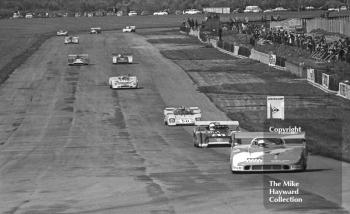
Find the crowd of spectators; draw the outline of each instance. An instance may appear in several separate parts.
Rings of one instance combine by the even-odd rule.
[[[312,36],[290,30],[286,30],[279,28],[274,28],[270,29],[264,25],[248,24],[250,23],[245,24],[243,22],[239,30],[240,32],[251,36],[250,43],[255,46],[257,42],[262,40],[268,43],[282,44],[284,45],[293,46],[309,51],[315,59],[321,60],[325,60],[346,61],[350,64],[350,38],[340,39],[333,41],[327,41],[325,36],[323,35]]]

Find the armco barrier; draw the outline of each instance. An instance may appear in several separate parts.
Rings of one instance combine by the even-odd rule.
[[[268,54],[257,51],[255,49],[251,49],[251,51],[250,58],[254,60],[256,60],[264,64],[268,64],[269,62],[269,56]]]
[[[288,71],[293,74],[297,76],[298,77],[303,78],[307,78],[307,74],[306,70],[302,65],[298,65],[291,63],[287,61],[286,60],[285,64],[287,71]]]
[[[285,63],[286,59],[282,57],[276,56],[276,66],[285,67]]]
[[[346,80],[347,81],[340,82],[339,85],[339,90],[338,95],[344,98],[349,99],[350,99],[350,81]]]
[[[339,89],[339,83],[337,75],[333,73],[325,72],[323,73],[322,74],[322,86],[327,89],[333,91],[338,91]]]
[[[245,47],[239,47],[238,54],[239,55],[247,57],[249,57],[251,53],[250,49]]]
[[[322,75],[323,71],[319,70],[315,69],[317,70],[314,70],[315,78],[315,83],[319,83],[317,84],[322,85]]]

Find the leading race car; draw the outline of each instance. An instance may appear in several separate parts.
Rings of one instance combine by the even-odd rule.
[[[109,79],[109,85],[111,89],[134,89],[138,88],[138,80],[136,76],[124,75],[123,76],[111,77]]]
[[[92,27],[94,28],[90,28],[90,34],[100,34],[102,31],[101,27]]]
[[[58,30],[60,31],[57,31],[56,35],[59,36],[68,36],[68,31],[62,30]]]
[[[77,36],[66,36],[64,42],[64,44],[79,44],[79,37]]]
[[[89,63],[89,61],[88,54],[71,54],[69,55],[68,56],[68,65],[88,65]]]
[[[232,172],[241,172],[264,171],[302,171],[306,170],[308,153],[306,147],[305,134],[304,132],[287,134],[280,134],[268,132],[241,132],[234,134],[234,143],[231,148],[230,160],[230,164]]]
[[[164,116],[164,121],[165,125],[171,126],[182,125],[194,125],[196,120],[197,121],[201,119],[201,112],[199,108],[197,107],[189,107],[187,108],[182,106],[178,108],[171,107],[167,108],[165,108],[163,112]]]
[[[136,32],[136,26],[127,26],[123,28],[122,32]]]
[[[133,62],[133,55],[128,53],[125,53],[121,54],[112,54],[112,60],[113,64],[132,64]]]
[[[196,121],[195,123],[196,127],[194,129],[193,134],[193,138],[194,146],[197,147],[220,146],[231,146],[233,141],[233,135],[234,133],[239,131],[239,122],[237,121]]]

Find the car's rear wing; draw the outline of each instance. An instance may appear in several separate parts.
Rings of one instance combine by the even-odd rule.
[[[78,57],[82,57],[83,58],[88,59],[88,54],[70,54],[69,53],[68,58],[73,58],[73,59]]]
[[[173,113],[176,109],[177,108],[169,107],[167,108],[165,108],[163,112],[164,115],[167,115]]]
[[[210,126],[208,125],[213,124],[221,126],[239,126],[239,122],[237,121],[195,121],[195,125],[198,126]]]
[[[244,139],[263,138],[274,138],[291,139],[305,139],[305,132],[291,133],[286,133],[280,134],[272,132],[238,132],[234,134],[234,138],[239,139]],[[199,121],[197,122],[201,122],[203,121]]]
[[[130,53],[126,53],[125,52],[121,53],[112,53],[112,56],[116,56],[120,55],[124,56],[122,55],[127,56],[131,56],[134,54]]]

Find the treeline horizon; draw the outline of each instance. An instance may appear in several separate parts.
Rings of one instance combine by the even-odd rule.
[[[0,0],[0,10],[5,11],[34,11],[38,10],[53,11],[60,11],[83,12],[102,10],[132,10],[143,11],[141,10],[155,11],[167,9],[172,10],[183,10],[191,8],[201,9],[205,7],[229,7],[233,9],[239,8],[243,9],[246,5],[254,5],[259,6],[263,9],[282,7],[290,9],[299,9],[308,6],[314,6],[315,8],[328,7],[337,7],[346,4],[347,0]]]

